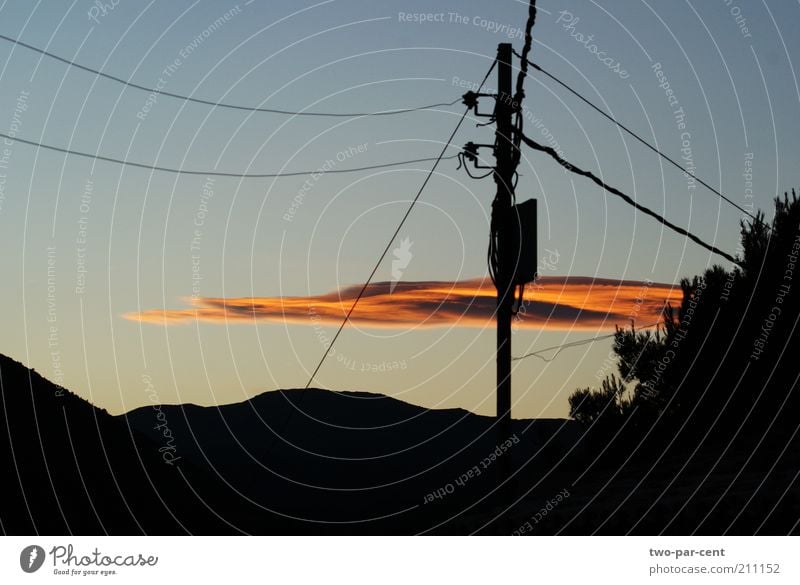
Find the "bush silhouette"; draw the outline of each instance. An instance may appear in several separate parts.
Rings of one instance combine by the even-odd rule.
[[[600,389],[581,388],[570,396],[570,415],[588,427],[590,434],[604,443],[614,438],[632,445],[647,440],[676,445],[728,446],[732,440],[742,445],[757,446],[794,439],[797,430],[798,382],[800,371],[798,322],[800,314],[800,204],[795,192],[775,200],[775,216],[769,227],[760,211],[755,222],[742,223],[738,265],[729,271],[717,265],[692,278],[680,281],[683,297],[680,307],[665,306],[662,323],[655,332],[618,327],[613,341],[619,374],[606,379]]]

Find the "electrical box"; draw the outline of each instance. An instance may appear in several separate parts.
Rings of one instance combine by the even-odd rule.
[[[507,249],[509,266],[513,267],[513,275],[512,284],[517,285],[523,285],[535,281],[538,266],[537,225],[537,202],[534,198],[514,206],[509,210],[511,215],[507,224],[508,228],[508,242]]]

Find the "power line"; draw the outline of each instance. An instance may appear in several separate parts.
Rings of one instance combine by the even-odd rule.
[[[556,359],[561,352],[566,349],[591,343],[617,336],[616,332],[610,334],[588,338],[554,346],[546,348],[512,358],[514,362],[531,357],[536,357],[547,363],[551,362]],[[640,327],[638,329],[647,329],[659,325],[661,321]],[[540,355],[553,350],[558,350],[552,357],[548,358],[542,355]]]
[[[230,172],[190,170],[152,165],[110,157],[98,154],[93,154],[50,145],[0,133],[0,138],[4,138],[40,148],[62,153],[110,163],[175,174],[189,175],[216,176],[239,178],[277,178],[301,176],[317,173],[323,173],[320,169],[304,171],[299,171],[272,173],[234,173]],[[327,170],[324,174],[333,174],[358,172],[437,160],[450,160],[460,156],[456,154],[445,157],[430,157],[385,163],[365,166],[340,169],[335,168]]]
[[[451,106],[459,102],[461,98],[448,102],[443,102],[401,109],[359,113],[341,113],[337,112],[293,111],[271,108],[245,106],[196,98],[144,86],[86,66],[13,38],[0,34],[0,39],[17,45],[71,66],[132,88],[152,94],[161,95],[189,102],[221,108],[251,112],[298,116],[331,117],[357,117],[394,115]]]
[[[444,159],[444,154],[449,147],[453,139],[463,123],[470,110],[469,105],[462,114],[458,122],[424,180],[389,240],[368,277],[335,334],[305,386],[307,390],[318,372],[343,329],[349,320],[354,310],[376,273],[410,214],[435,171],[440,161]],[[494,61],[480,84],[478,91],[482,88],[494,68],[496,61]]]
[[[615,188],[608,185],[591,172],[579,168],[564,159],[552,148],[538,143],[525,135],[521,135],[522,140],[531,148],[544,152],[549,155],[564,168],[571,172],[588,178],[607,191],[619,197],[638,210],[654,218],[667,227],[678,233],[687,237],[699,245],[739,266],[742,266],[733,256],[708,243],[686,230],[670,222],[662,216],[640,204],[624,193]]]
[[[699,183],[721,198],[729,204],[755,221],[761,223],[760,219],[736,203],[703,180],[692,173],[689,173],[683,166],[648,142],[638,134],[614,118],[570,86],[540,66],[530,61],[525,60],[529,65],[542,73],[563,87],[610,121],[675,167],[693,178]]]
[[[392,245],[434,173],[439,163],[447,158],[444,154],[451,144],[453,139],[463,123],[471,108],[468,105],[458,122],[424,180],[379,257],[369,276],[351,305],[347,313],[313,371],[304,387],[307,391],[313,381],[350,318],[357,305],[363,296]],[[296,408],[291,408],[281,426],[284,430],[291,420]],[[494,61],[480,84],[478,91],[482,88],[495,66],[497,61]],[[277,433],[265,452],[270,453],[278,437]],[[305,395],[301,394],[300,403]]]
[[[532,44],[532,30],[535,24],[537,15],[537,10],[535,0],[532,0],[529,5],[529,13],[526,23],[523,48],[521,56],[521,63],[520,70],[517,77],[515,95],[513,101],[517,104],[521,105],[525,97],[524,84],[526,78],[528,74],[528,65],[530,62],[528,59]],[[520,148],[519,135],[523,130],[523,116],[522,107],[517,108],[515,122],[518,133],[514,135],[514,148],[512,152],[513,162],[515,170],[519,164],[521,153]],[[512,47],[512,53],[515,53]]]

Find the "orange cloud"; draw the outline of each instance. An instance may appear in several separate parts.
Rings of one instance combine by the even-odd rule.
[[[524,304],[515,322],[518,327],[537,329],[613,330],[615,325],[627,326],[632,320],[639,326],[658,322],[665,303],[679,304],[682,297],[681,288],[666,284],[581,277],[543,277],[527,287]],[[424,281],[396,283],[392,293],[389,281],[370,284],[351,317],[352,322],[363,327],[403,329],[418,327],[490,327],[496,306],[494,285],[487,279],[473,279],[458,282]],[[300,297],[187,298],[191,307],[182,309],[157,309],[123,315],[126,319],[162,325],[180,324],[197,320],[221,323],[277,322],[281,323],[339,325],[362,286],[353,286],[323,295]]]

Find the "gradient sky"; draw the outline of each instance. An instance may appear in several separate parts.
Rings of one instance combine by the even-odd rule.
[[[335,328],[333,319],[288,318],[182,320],[170,325],[134,317],[141,312],[184,310],[206,299],[293,299],[313,304],[363,282],[430,166],[426,163],[359,174],[323,175],[313,182],[289,222],[284,218],[307,177],[248,180],[170,175],[52,153],[16,142],[10,145],[0,201],[4,317],[0,350],[116,414],[150,402],[142,376],[148,375],[161,402],[230,403],[266,390],[303,386]],[[0,33],[149,88],[163,80],[163,90],[239,104],[300,110],[373,111],[455,100],[483,77],[508,29],[524,27],[527,1],[394,2],[339,0],[327,2],[150,2],[126,0],[90,19],[93,1],[0,2]],[[687,140],[697,174],[741,205],[771,210],[771,198],[799,184],[800,93],[792,56],[800,55],[794,24],[800,21],[800,6],[793,2],[574,2],[541,1],[531,57],[678,160]],[[382,118],[303,118],[217,109],[160,96],[146,113],[148,95],[0,40],[0,132],[72,149],[165,166],[250,173],[315,169],[333,159],[335,169],[436,155],[462,112],[459,106]],[[643,289],[649,303],[675,295],[669,285],[721,261],[578,177],[569,176],[545,155],[526,150],[516,197],[539,199],[539,251],[549,262],[542,274],[562,279],[562,292],[539,299],[560,312],[543,311],[513,334],[515,355],[607,332],[636,309],[641,281],[667,284]],[[463,407],[486,415],[494,412],[494,331],[491,323],[450,316],[437,327],[417,327],[431,312],[409,312],[406,326],[382,322],[380,310],[397,317],[389,294],[343,334],[314,385],[334,389],[376,391],[429,407]],[[526,133],[545,143],[548,132],[566,157],[724,250],[736,252],[740,213],[700,186],[693,190],[683,175],[540,74],[527,80]],[[493,182],[472,180],[445,160],[399,236],[413,242],[398,295],[436,280],[462,292],[484,275]],[[532,359],[514,363],[514,416],[566,416],[568,394],[607,372],[608,340],[566,350],[550,363]],[[468,121],[454,143],[492,142],[492,130]],[[574,37],[587,37],[627,75],[616,73]],[[444,22],[408,23],[398,13],[442,13]],[[604,294],[622,280],[622,303],[612,308]],[[392,280],[390,256],[375,275],[378,283]],[[208,35],[201,33],[226,12],[230,19]],[[662,84],[665,77],[679,104],[671,106]],[[199,34],[202,40],[186,58],[180,54]],[[685,129],[679,129],[674,111],[683,107]],[[580,309],[608,311],[607,320]]]

